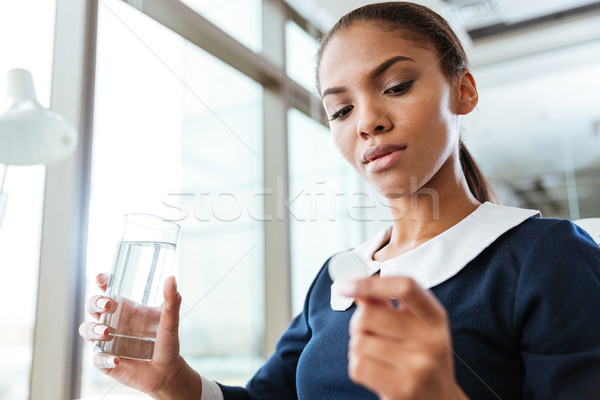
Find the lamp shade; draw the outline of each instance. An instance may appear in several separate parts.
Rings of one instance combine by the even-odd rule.
[[[6,113],[0,116],[0,163],[15,165],[51,164],[61,160],[67,156],[76,148],[78,140],[77,131],[59,114],[43,108],[37,101],[32,77],[29,71],[21,69],[15,69],[8,72],[8,97],[12,99],[13,103]]]

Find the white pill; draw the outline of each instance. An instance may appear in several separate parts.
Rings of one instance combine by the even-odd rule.
[[[367,277],[371,275],[369,268],[359,256],[351,251],[344,251],[333,256],[329,263],[328,268],[329,274],[333,282],[338,281],[354,279],[359,279]]]

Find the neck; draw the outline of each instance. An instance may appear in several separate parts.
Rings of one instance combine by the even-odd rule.
[[[470,191],[460,164],[457,160],[448,160],[447,165],[443,166],[429,182],[411,195],[388,200],[394,219],[394,225],[389,243],[380,250],[389,256],[396,256],[412,249],[452,227],[474,211],[481,203],[475,199]]]

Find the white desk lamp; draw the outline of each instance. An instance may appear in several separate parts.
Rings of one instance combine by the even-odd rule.
[[[60,115],[41,106],[37,100],[31,72],[21,69],[13,69],[7,73],[7,96],[12,100],[12,104],[6,112],[0,116],[0,163],[4,164],[4,169],[0,183],[0,227],[3,218],[7,200],[7,194],[3,191],[8,165],[25,165],[44,164],[49,165],[64,159],[76,148],[78,140],[77,131]]]

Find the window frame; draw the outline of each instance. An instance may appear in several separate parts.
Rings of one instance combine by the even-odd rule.
[[[44,197],[37,299],[30,380],[30,399],[59,399],[79,397],[81,353],[82,342],[77,333],[77,328],[83,317],[84,274],[91,157],[94,86],[96,28],[98,0],[57,0],[51,98],[51,108],[66,118],[79,131],[79,143],[75,152],[65,160],[46,169],[46,183]]]
[[[76,330],[84,317],[85,268],[91,173],[97,26],[99,0],[57,0],[51,107],[78,128],[80,141],[77,151],[65,161],[47,168],[44,202],[37,301],[30,386],[30,399],[59,399],[80,397],[82,341]],[[265,188],[283,187],[283,200],[289,196],[288,180],[287,109],[295,108],[327,127],[328,122],[319,98],[287,76],[285,65],[285,24],[290,19],[318,40],[323,34],[282,0],[262,0],[263,49],[260,54],[255,53],[198,13],[179,0],[122,0],[139,11],[261,84],[264,90],[263,103],[263,176]],[[271,354],[278,339],[292,318],[290,221],[287,213],[281,215],[281,197],[264,195],[264,215],[275,216],[264,221],[265,287],[265,333],[263,350],[265,359]]]

